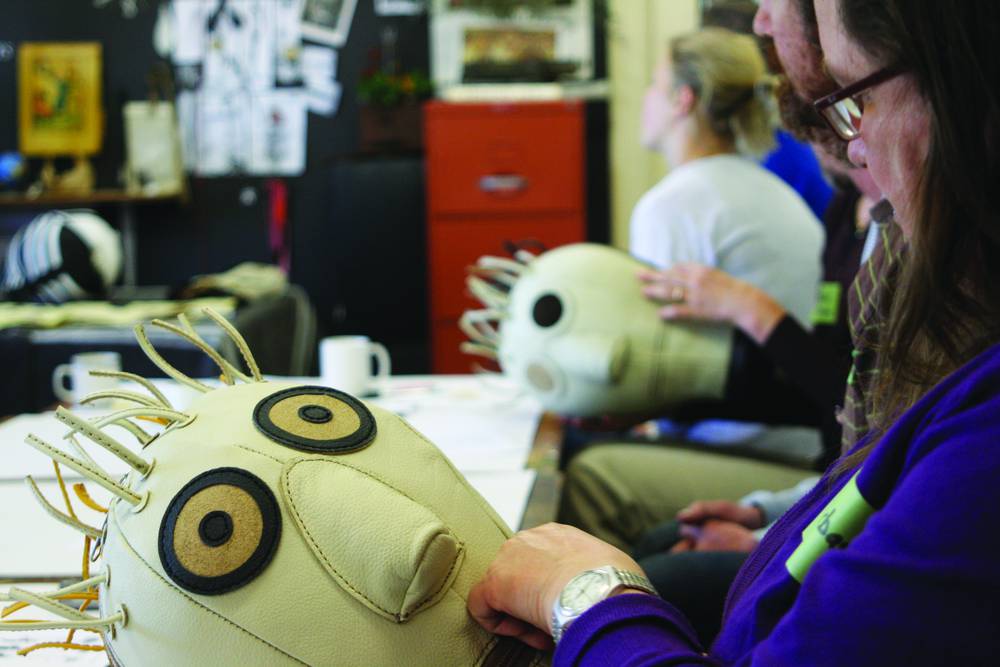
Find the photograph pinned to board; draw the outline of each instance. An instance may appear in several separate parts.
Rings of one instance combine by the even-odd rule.
[[[249,173],[257,175],[273,175],[296,176],[304,172],[307,121],[306,112],[307,97],[298,89],[277,89],[272,91],[255,95],[251,105],[251,148]]]
[[[346,43],[356,6],[357,0],[305,0],[302,16],[302,36],[308,40],[336,47],[343,47]]]
[[[423,14],[426,10],[426,4],[425,0],[374,0],[374,5],[376,16],[407,16]]]
[[[334,115],[338,109],[342,92],[342,86],[336,78],[337,58],[338,54],[335,49],[323,46],[307,45],[302,48],[301,56],[303,80],[305,84],[305,93],[309,111],[328,117]]]

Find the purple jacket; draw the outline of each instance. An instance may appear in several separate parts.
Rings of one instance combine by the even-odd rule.
[[[773,666],[1000,665],[1000,344],[988,350],[943,381],[900,418],[871,453],[859,472],[853,470],[831,482],[829,474],[773,527],[747,561],[730,589],[723,629],[709,652],[701,648],[680,612],[660,599],[644,595],[620,595],[598,604],[569,627],[555,654],[555,665],[746,665]]]

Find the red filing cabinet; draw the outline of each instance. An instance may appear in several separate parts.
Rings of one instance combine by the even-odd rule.
[[[584,143],[584,105],[578,101],[507,103],[452,103],[433,101],[424,106],[424,130],[425,134],[430,317],[433,373],[468,373],[475,361],[457,349],[464,337],[456,323],[465,309],[482,306],[465,289],[466,268],[484,254],[504,255],[504,241],[536,240],[549,247],[585,240]]]

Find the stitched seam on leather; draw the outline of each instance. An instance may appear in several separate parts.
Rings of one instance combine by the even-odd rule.
[[[272,456],[243,445],[234,445],[238,448],[261,456],[272,460],[284,466],[284,462],[277,458]]]
[[[385,613],[398,621],[400,620],[399,615],[382,607],[359,590],[354,587],[333,565],[322,551],[306,525],[299,512],[291,492],[286,494],[291,510],[299,525],[313,547],[314,553],[318,555],[338,580],[349,589],[367,601],[377,609]],[[286,469],[283,474],[285,487],[290,488],[289,473],[297,464],[311,459],[299,459]]]
[[[483,664],[494,646],[498,643],[499,640],[497,636],[493,636],[493,639],[491,641],[487,642],[483,649],[478,656],[475,665],[479,667]]]
[[[408,617],[418,613],[422,607],[423,607],[439,595],[450,581],[456,567],[461,559],[461,555],[464,553],[464,543],[455,539],[459,547],[459,552],[453,560],[452,564],[438,589],[431,593],[415,606],[408,615]],[[421,562],[423,561],[423,557],[432,542],[428,542],[421,557]]]
[[[292,493],[286,493],[289,504],[298,523],[321,558],[340,581],[350,589],[372,604],[373,606],[391,616],[398,621],[402,621],[401,614],[395,613],[382,607],[359,590],[354,587],[332,564],[323,553],[318,544],[309,531],[297,508]],[[299,459],[292,462],[285,470],[283,474],[285,488],[290,488],[289,476],[292,469],[297,465],[304,462],[318,462],[344,466],[378,481],[429,512],[444,526],[444,522],[434,512],[405,493],[374,474],[370,473],[353,465],[337,461],[330,461],[319,459]],[[437,596],[450,578],[460,558],[456,557],[442,585],[435,591],[416,606],[411,613],[415,613],[430,600]],[[464,552],[464,543],[456,539],[461,551]]]
[[[108,482],[116,487],[120,487],[133,494],[138,495],[130,488],[124,485],[114,481],[111,477],[96,469],[90,466],[84,461],[81,459],[73,458],[78,463],[80,467],[86,470],[101,479]]]
[[[480,500],[480,504],[485,508],[489,509],[487,514],[494,526],[498,528],[505,537],[510,529],[502,524],[498,524],[494,518],[495,510],[477,493],[473,496]],[[404,419],[400,418],[400,422],[416,437],[428,445],[435,450],[440,451],[434,444],[413,427]],[[467,480],[458,471],[447,457],[442,455],[443,460],[452,472],[455,479],[464,484],[468,484]],[[340,463],[343,465],[350,465],[345,463]]]
[[[258,641],[288,658],[308,667],[307,663],[288,653],[266,640],[202,604],[192,598],[182,589],[158,573],[139,553],[130,543],[121,527],[116,513],[112,511],[112,517],[118,530],[118,534],[123,543],[134,555],[152,574],[193,604]]]

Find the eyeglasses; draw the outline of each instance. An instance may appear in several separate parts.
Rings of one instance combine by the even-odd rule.
[[[860,93],[889,80],[902,73],[902,68],[893,66],[884,68],[860,80],[814,102],[814,108],[823,117],[838,136],[845,141],[851,141],[859,136],[864,103],[857,98]]]

